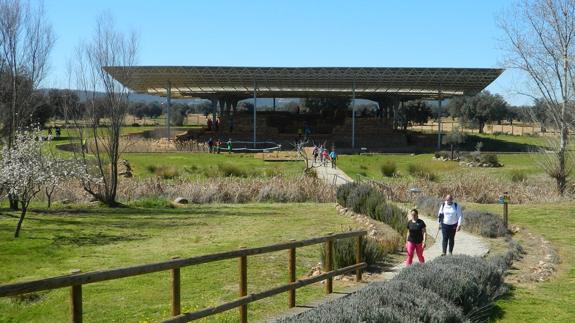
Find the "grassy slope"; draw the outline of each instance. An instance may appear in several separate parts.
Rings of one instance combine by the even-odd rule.
[[[561,260],[558,272],[551,281],[537,284],[532,288],[524,288],[516,289],[510,298],[497,301],[503,315],[500,321],[507,322],[539,322],[543,321],[564,322],[573,322],[575,318],[575,308],[573,304],[575,297],[575,241],[572,236],[575,228],[575,202],[561,204],[543,205],[510,205],[510,223],[527,227],[531,231],[541,234],[553,244],[558,250]],[[468,206],[475,209],[484,209],[500,213],[501,205],[482,205],[476,204]]]
[[[0,282],[5,283],[65,274],[74,269],[89,271],[162,261],[174,256],[184,257],[236,249],[240,246],[254,247],[295,239],[301,239],[344,230],[353,225],[349,219],[338,216],[332,204],[248,204],[244,205],[195,205],[182,209],[63,209],[30,213],[24,225],[21,238],[15,241],[12,236],[16,221],[14,214],[4,212],[0,217]],[[156,321],[169,316],[169,272],[153,274],[84,286],[84,308],[86,321]],[[182,269],[182,304],[184,312],[235,299],[238,292],[237,260],[230,260]],[[7,298],[0,299],[0,321],[62,322],[68,320],[68,290],[57,290],[42,294],[42,301],[23,305]],[[287,279],[287,251],[259,256],[249,257],[248,292],[254,292],[285,283]],[[282,295],[250,305],[249,315],[251,319],[261,318],[264,314],[286,310],[287,295]],[[318,246],[298,249],[298,278],[319,261]],[[298,304],[323,295],[322,285],[315,285],[298,291]],[[211,321],[237,321],[237,311],[233,310],[213,317]]]

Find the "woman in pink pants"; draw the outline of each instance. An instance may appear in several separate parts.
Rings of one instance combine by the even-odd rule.
[[[426,237],[426,225],[424,221],[418,218],[418,213],[417,209],[413,209],[410,211],[411,219],[407,225],[408,232],[407,237],[406,245],[407,255],[406,265],[410,266],[412,263],[414,255],[414,250],[417,255],[418,259],[420,263],[424,263],[423,251],[425,247]]]

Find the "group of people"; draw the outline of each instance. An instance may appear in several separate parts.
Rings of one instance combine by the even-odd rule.
[[[214,141],[212,137],[211,136],[207,142],[208,148],[208,152],[211,153],[215,153],[219,154],[222,149],[224,144],[219,138]],[[226,143],[225,149],[229,152],[227,153],[231,153],[233,149],[232,144],[231,137]]]
[[[206,123],[207,131],[219,131],[220,121],[219,117],[215,119],[215,123],[212,119],[213,118],[205,117],[207,118]]]
[[[448,251],[450,256],[453,252],[456,232],[460,231],[463,219],[463,214],[461,208],[453,199],[452,195],[447,195],[444,201],[440,206],[437,217],[439,226],[438,231],[442,230],[442,252],[441,256],[445,256]],[[426,244],[427,235],[425,222],[418,218],[418,209],[411,209],[410,214],[411,219],[408,222],[407,226],[408,232],[407,231],[406,246],[407,254],[406,265],[408,266],[412,264],[415,252],[420,263],[424,263],[425,261],[423,254]]]
[[[331,152],[330,152],[326,149],[324,145],[319,145],[321,146],[314,145],[312,153],[314,158],[314,162],[315,164],[319,158],[320,165],[326,166],[328,161],[332,163],[331,164],[332,168],[336,168],[337,154],[335,151],[335,148],[332,148]]]
[[[48,127],[47,130],[47,140],[51,140],[54,139],[54,134],[55,132],[55,138],[59,139],[61,136],[61,128],[59,127],[55,127],[54,131],[53,131],[52,127]]]

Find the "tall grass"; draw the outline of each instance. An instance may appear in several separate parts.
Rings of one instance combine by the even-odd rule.
[[[335,201],[335,191],[334,187],[320,180],[304,176],[297,178],[279,176],[271,178],[253,178],[223,177],[191,180],[178,178],[171,180],[164,180],[160,178],[152,178],[140,179],[134,178],[121,180],[118,187],[118,201],[122,203],[132,203],[142,199],[155,200],[159,199],[172,200],[178,197],[184,197],[191,203],[237,203],[260,202],[314,202],[323,203]],[[54,201],[60,201],[65,199],[70,203],[85,203],[90,201],[90,196],[86,194],[79,183],[73,182],[62,183],[54,196]],[[157,205],[157,200],[152,204]]]

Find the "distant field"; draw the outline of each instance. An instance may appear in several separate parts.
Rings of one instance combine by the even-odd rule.
[[[140,177],[145,177],[154,175],[153,168],[175,168],[183,177],[210,177],[217,174],[221,169],[230,169],[246,176],[260,176],[269,177],[279,175],[294,176],[303,174],[304,165],[302,161],[276,162],[267,162],[254,157],[254,154],[226,153],[215,154],[201,153],[177,152],[179,153],[126,153],[121,156],[130,162],[135,176]]]
[[[332,204],[261,204],[233,205],[195,205],[179,209],[123,208],[119,209],[96,208],[40,209],[30,212],[18,241],[12,238],[17,214],[3,209],[0,218],[0,284],[66,274],[73,269],[90,271],[163,261],[175,256],[186,257],[236,249],[241,246],[254,247],[297,239],[303,239],[347,230],[355,225],[351,219],[339,216]],[[158,273],[83,286],[85,322],[154,322],[170,316],[169,272]],[[230,260],[190,267],[182,268],[182,311],[190,311],[232,300],[238,296],[238,260]],[[69,320],[69,289],[39,293],[40,300],[30,303],[8,298],[0,298],[0,322],[64,322]],[[248,293],[261,291],[287,282],[287,251],[248,257]],[[249,319],[255,320],[287,309],[287,293],[249,305]],[[297,276],[301,277],[320,261],[318,245],[297,250]],[[320,283],[298,290],[298,305],[324,295],[324,287]],[[206,320],[210,322],[238,322],[238,310],[232,310]],[[343,288],[345,283],[337,281],[333,284],[336,290]]]
[[[365,176],[376,179],[384,179],[381,168],[386,162],[393,162],[397,165],[397,169],[399,173],[399,178],[386,178],[386,180],[396,180],[402,178],[410,177],[407,167],[411,164],[421,165],[431,170],[441,176],[443,174],[464,174],[469,171],[468,167],[460,166],[458,162],[452,161],[443,161],[433,160],[433,154],[420,154],[416,155],[404,154],[376,154],[372,155],[344,155],[339,157],[338,166],[349,175],[353,177],[358,175]],[[511,154],[498,154],[499,161],[505,166],[500,168],[473,168],[474,172],[490,174],[503,177],[508,177],[513,170],[521,170],[528,174],[542,174],[542,170],[536,165],[537,155],[519,153]]]

